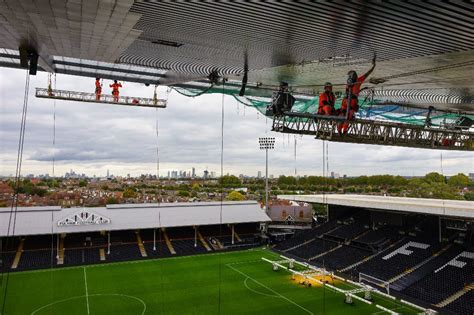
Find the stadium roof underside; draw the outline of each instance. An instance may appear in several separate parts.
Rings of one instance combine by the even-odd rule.
[[[421,214],[436,215],[446,217],[458,218],[474,220],[474,202],[470,201],[449,200],[435,199],[416,198],[396,197],[380,196],[337,194],[327,194],[325,195],[278,195],[279,199],[322,204],[337,205],[357,208],[372,209],[390,212],[414,213]]]
[[[377,54],[377,67],[371,78],[376,80],[366,85],[377,90],[393,90],[410,104],[416,100],[416,107],[427,108],[434,105],[436,109],[474,114],[474,84],[471,76],[474,71],[474,30],[473,3],[469,1],[333,1],[329,2],[259,1],[164,1],[150,2],[127,0],[81,0],[73,1],[7,0],[0,3],[0,66],[19,67],[18,47],[24,45],[38,52],[40,69],[52,72],[156,84],[191,87],[204,92],[210,85],[205,79],[213,70],[230,79],[229,88],[239,85],[246,61],[249,69],[247,95],[268,97],[281,80],[288,81],[297,95],[317,95],[325,81],[331,81],[339,91],[343,88],[347,71],[353,68],[362,74],[369,66],[373,55]]]
[[[109,205],[105,207],[75,208],[63,208],[56,206],[26,207],[19,207],[15,215],[15,227],[8,226],[11,208],[0,208],[0,237],[11,236],[35,235],[57,233],[77,233],[84,232],[126,230],[198,226],[222,224],[256,223],[270,221],[270,219],[260,207],[257,202],[247,201],[243,202],[223,202],[221,219],[221,202],[184,203],[140,204],[131,204]]]

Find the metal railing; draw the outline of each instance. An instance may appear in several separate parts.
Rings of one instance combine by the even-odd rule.
[[[102,94],[98,99],[95,93],[90,93],[62,90],[52,90],[45,88],[36,88],[36,97],[74,101],[83,102],[112,104],[117,105],[134,106],[160,108],[166,108],[167,101],[163,99],[137,97],[121,96],[115,97],[112,95]]]
[[[381,121],[358,119],[347,121],[342,117],[327,116],[286,112],[284,115],[274,115],[272,130],[277,132],[294,134],[313,135],[318,139],[338,142],[361,143],[368,144],[410,147],[445,150],[451,150],[474,151],[474,132],[458,129],[447,129]],[[338,125],[344,122],[348,122],[348,127],[347,132],[343,134],[338,133]]]

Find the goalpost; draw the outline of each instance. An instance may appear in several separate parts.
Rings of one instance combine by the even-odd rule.
[[[359,283],[368,283],[373,284],[386,290],[387,294],[390,294],[390,283],[387,281],[382,280],[378,278],[360,272],[359,275]]]

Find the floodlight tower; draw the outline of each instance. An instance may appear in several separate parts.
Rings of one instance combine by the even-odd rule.
[[[274,137],[260,137],[259,139],[260,149],[266,151],[266,161],[265,182],[265,209],[268,214],[268,192],[268,150],[270,149],[274,149],[275,139]]]

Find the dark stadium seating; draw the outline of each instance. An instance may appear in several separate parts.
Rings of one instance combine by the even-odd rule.
[[[172,244],[177,254],[182,255],[189,255],[202,253],[206,253],[207,251],[203,246],[199,240],[196,243],[197,246],[195,247],[194,239],[186,239],[176,240],[176,239],[172,241]]]
[[[338,227],[337,222],[333,221],[316,226],[315,228],[301,231],[296,231],[293,237],[280,243],[275,246],[276,249],[283,251],[285,251],[296,246],[320,236]]]
[[[114,231],[110,233],[110,238],[111,244],[130,243],[134,242],[136,243],[137,242],[136,233],[135,231],[128,230],[126,231]]]
[[[355,267],[353,271],[357,274],[361,272],[377,278],[386,281],[400,274],[408,269],[413,267],[422,262],[437,252],[440,248],[439,244],[433,243],[420,243],[415,239],[407,238],[406,240],[393,247],[391,247],[364,263]],[[418,248],[415,246],[426,247],[428,248]]]
[[[455,314],[466,315],[470,315],[474,314],[474,290],[471,290],[456,300],[446,306],[445,309],[447,309],[455,313]]]
[[[300,257],[307,260],[323,253],[339,245],[338,243],[333,241],[317,238],[315,240],[304,245],[289,251],[289,253],[295,256]]]
[[[50,268],[55,266],[57,262],[56,259],[56,251],[47,250],[46,248],[42,250],[25,250],[22,254],[17,270],[26,270],[35,269]]]
[[[332,238],[332,239],[344,241],[355,238],[357,236],[367,231],[367,228],[365,228],[363,223],[359,223],[355,222],[356,223],[348,224],[344,224],[339,227],[339,228],[325,234],[325,236]]]
[[[470,252],[462,249],[463,248],[456,248],[456,251],[451,251],[445,258],[443,262],[438,264],[429,274],[403,291],[404,294],[426,301],[432,304],[437,304],[453,294],[461,290],[468,284],[474,283],[474,259],[460,256],[458,255],[474,256],[474,252]],[[462,303],[458,302],[459,306],[462,307]],[[452,265],[447,265],[450,261]]]
[[[107,261],[123,261],[141,259],[142,257],[140,253],[139,248],[136,242],[135,243],[115,245],[111,245],[110,252],[111,253],[106,256]]]
[[[11,269],[17,250],[22,238],[17,236],[8,238],[1,238],[1,245],[0,266],[3,270],[18,271],[35,269],[56,268],[80,265],[135,260],[141,260],[149,258],[161,258],[174,256],[210,253],[198,239],[196,248],[194,244],[194,230],[191,226],[165,229],[176,254],[172,254],[165,241],[164,235],[160,229],[156,229],[156,250],[153,250],[154,229],[146,229],[138,231],[143,243],[147,256],[143,257],[138,244],[137,231],[133,230],[117,231],[112,231],[110,235],[111,244],[110,249],[110,254],[107,254],[108,246],[108,234],[98,232],[76,233],[67,234],[64,240],[64,261],[59,266],[56,256],[56,249],[59,244],[57,235],[49,235],[29,236],[24,239],[23,251],[17,269]],[[242,241],[235,240],[235,244],[231,245],[231,228],[226,225],[202,226],[198,228],[204,236],[222,237],[222,241],[226,246],[223,250],[236,250],[254,247],[260,244],[257,237],[260,233],[257,224],[236,224],[235,229]],[[105,260],[101,260],[100,249],[103,249]],[[51,252],[53,252],[53,258],[51,261]]]
[[[342,269],[362,260],[367,257],[373,254],[373,253],[367,250],[361,249],[346,245],[344,245],[339,248],[324,255],[311,262],[322,267],[323,266],[330,270],[337,270]]]
[[[0,272],[2,272],[5,270],[11,269],[10,268],[11,266],[15,256],[15,252],[5,252],[1,255],[0,256]]]
[[[66,249],[64,257],[64,265],[76,265],[91,264],[100,263],[99,248],[97,247],[86,247],[88,248],[74,249]]]
[[[144,243],[144,246],[146,250],[148,257],[153,258],[157,258],[168,257],[172,255],[169,250],[164,240],[160,241],[159,241],[157,236],[156,245],[156,250],[153,250],[153,241],[149,241]]]
[[[401,238],[402,237],[398,232],[399,228],[390,226],[379,226],[375,229],[371,230],[355,238],[351,243],[352,245],[357,246],[363,248],[367,248],[375,250],[381,250],[391,242]]]

